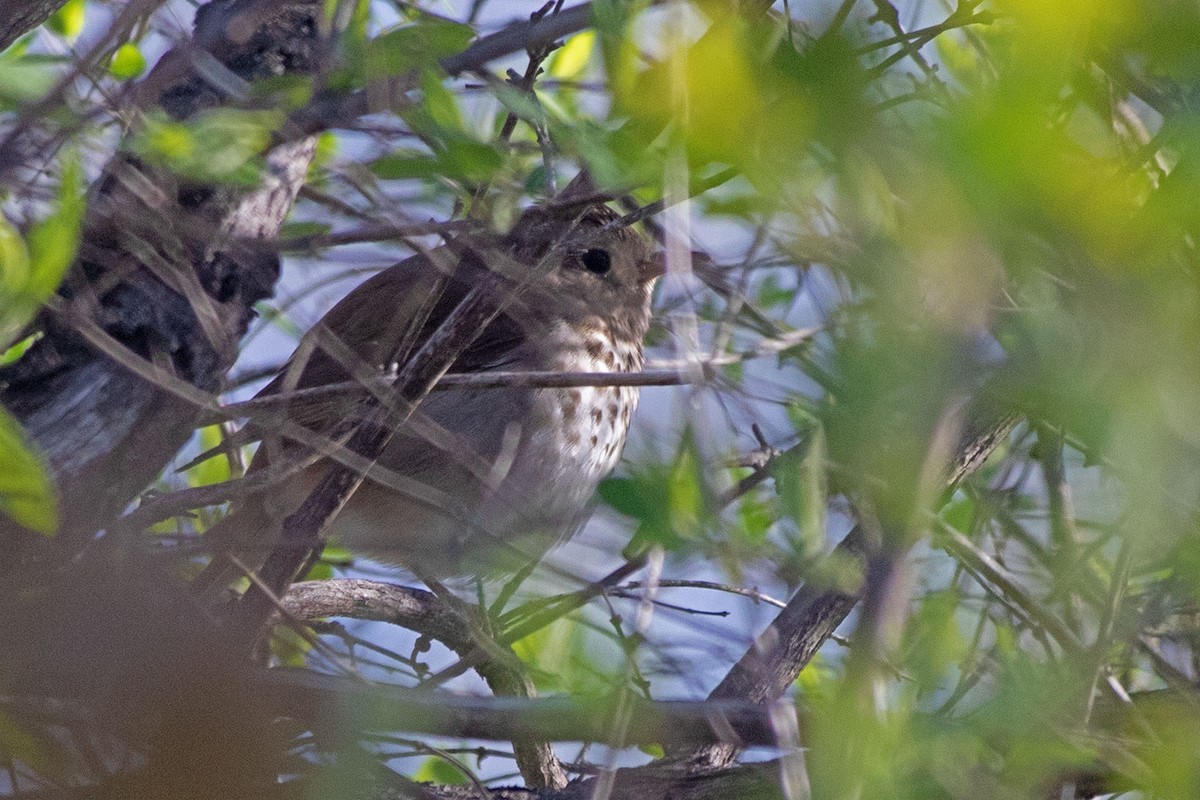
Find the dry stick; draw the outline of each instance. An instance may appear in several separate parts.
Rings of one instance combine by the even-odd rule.
[[[465,297],[398,375],[393,385],[400,407],[398,411],[377,410],[359,425],[347,444],[348,449],[370,459],[376,458],[443,374],[480,331],[499,314],[503,305],[491,298],[499,284],[499,276],[489,273]],[[365,478],[363,472],[342,466],[331,468],[297,511],[285,520],[282,537],[260,573],[264,583],[277,595],[282,595],[322,542],[321,534],[328,523],[341,509]],[[254,639],[272,609],[269,596],[253,585],[240,602],[241,621],[247,635]]]
[[[857,603],[862,593],[862,586],[810,584],[804,585],[709,695],[709,700],[746,700],[767,705],[782,696],[816,652],[833,633]],[[947,482],[952,487],[983,464],[987,457],[1004,439],[1015,424],[1015,419],[1006,416],[970,443],[960,454]],[[869,549],[869,533],[857,524],[834,550],[829,559],[836,565],[854,565],[859,576],[864,573]],[[739,750],[734,744],[711,744],[690,752],[678,750],[671,753],[671,758],[701,769],[719,769],[731,763]]]
[[[480,228],[478,224],[464,220],[399,224],[371,222],[350,230],[305,235],[274,240],[268,244],[283,252],[293,252],[310,253],[324,248],[352,244],[387,241],[430,234],[463,233]]]
[[[481,67],[491,61],[515,52],[549,44],[555,40],[587,28],[591,21],[591,3],[584,3],[548,17],[510,25],[495,33],[481,38],[460,53],[441,59],[438,64],[451,77]],[[410,74],[388,81],[382,93],[373,88],[360,90],[346,96],[318,99],[291,117],[279,134],[282,138],[299,138],[333,127],[343,121],[356,119],[377,110],[375,101],[381,94],[395,102],[416,84],[415,74]]]
[[[501,388],[510,387],[555,388],[633,386],[671,386],[705,381],[711,379],[714,369],[777,353],[810,340],[821,328],[812,327],[795,330],[774,338],[763,340],[751,348],[698,361],[680,361],[650,362],[642,372],[492,371],[473,373],[448,373],[439,380],[433,390]],[[245,417],[280,406],[345,396],[350,393],[370,390],[372,386],[359,381],[345,381],[278,393],[206,410],[202,417],[203,425]],[[380,376],[377,389],[382,390],[391,385],[390,380]]]

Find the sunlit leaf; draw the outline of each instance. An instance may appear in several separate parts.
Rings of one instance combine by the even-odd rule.
[[[231,476],[229,461],[224,455],[207,459],[188,470],[188,480],[190,486],[205,486],[229,480]],[[199,445],[202,452],[217,447],[225,438],[219,425],[209,425],[199,429]]]
[[[595,49],[596,39],[595,31],[584,31],[567,39],[562,47],[555,51],[547,63],[546,70],[550,76],[564,80],[576,80],[589,66]]]
[[[125,43],[119,47],[113,55],[109,69],[111,74],[119,80],[128,80],[139,76],[146,70],[146,60],[138,47],[131,43]]]
[[[87,0],[67,0],[47,21],[47,27],[55,33],[68,39],[75,39],[83,29],[86,13]]]
[[[420,766],[415,770],[412,780],[445,785],[459,785],[469,783],[469,779],[460,769],[438,756],[430,756],[421,762]]]

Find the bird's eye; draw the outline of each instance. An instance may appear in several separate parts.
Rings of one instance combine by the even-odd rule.
[[[585,251],[581,254],[580,258],[583,265],[587,270],[597,275],[603,275],[609,272],[611,268],[611,256],[607,250],[597,248],[593,248]]]

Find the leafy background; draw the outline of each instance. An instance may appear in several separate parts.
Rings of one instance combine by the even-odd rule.
[[[702,698],[771,615],[766,599],[714,592],[699,581],[785,599],[799,583],[839,579],[821,557],[859,518],[880,540],[862,607],[801,675],[795,689],[807,780],[815,797],[1041,797],[1136,789],[1144,796],[1200,797],[1194,662],[1200,381],[1196,225],[1200,11],[1192,2],[888,2],[794,3],[763,14],[712,0],[657,4],[595,2],[592,28],[566,39],[528,92],[523,57],[492,65],[488,73],[450,80],[431,65],[486,32],[537,9],[516,2],[422,7],[401,3],[331,3],[335,33],[326,87],[340,92],[419,69],[419,101],[338,124],[323,136],[306,192],[281,236],[286,276],[247,339],[227,397],[246,398],[326,307],[359,279],[411,252],[394,238],[370,229],[471,215],[498,229],[579,165],[638,202],[670,205],[653,223],[667,245],[671,271],[657,297],[651,356],[703,378],[671,389],[646,389],[625,464],[603,487],[594,521],[521,590],[522,602],[569,590],[612,569],[626,546],[664,556],[660,587],[632,586],[515,643],[541,693]],[[19,358],[25,325],[69,268],[83,211],[81,188],[117,145],[191,180],[232,185],[256,181],[271,132],[312,98],[311,80],[283,77],[252,87],[257,102],[176,121],[154,112],[130,119],[121,100],[138,78],[187,28],[190,6],[170,2],[103,47],[59,96],[59,116],[36,104],[107,31],[117,6],[76,0],[0,56],[0,116],[11,127],[38,110],[48,144],[3,191],[1,333]],[[55,529],[54,495],[14,422],[0,418],[0,501],[6,514],[37,532]],[[378,649],[366,656],[332,635],[326,642],[372,675],[412,684],[450,661],[441,650],[407,660],[413,637],[384,624],[355,623],[349,630]],[[963,437],[1010,418],[1020,420],[985,467],[944,497],[941,471]],[[461,781],[424,743],[380,737],[370,747],[421,780]],[[218,459],[161,479],[158,491],[228,479],[228,463]],[[607,766],[648,761],[657,753],[570,747],[562,756]],[[286,636],[275,651],[283,662],[326,670],[325,654]],[[320,573],[379,576],[379,568],[331,549]],[[156,526],[160,535],[191,534],[220,514],[220,507]],[[462,757],[489,778],[511,771],[504,760]],[[180,463],[221,436],[205,427]],[[760,472],[768,478],[738,494],[739,481]],[[358,231],[332,247],[330,234]]]

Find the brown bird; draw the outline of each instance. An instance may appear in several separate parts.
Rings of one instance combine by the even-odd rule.
[[[662,256],[632,228],[608,227],[620,217],[603,204],[580,202],[595,193],[585,175],[547,205],[527,209],[507,236],[488,242],[472,238],[409,259],[370,278],[338,303],[305,337],[287,368],[259,396],[352,381],[375,382],[417,351],[488,268],[501,273],[504,309],[449,368],[453,374],[495,371],[640,372],[653,283],[663,272]],[[351,550],[434,577],[504,573],[538,557],[576,527],[600,480],[616,466],[638,398],[637,387],[505,388],[455,388],[432,392],[390,443],[327,531]],[[277,481],[269,491],[248,497],[208,534],[216,552],[249,548],[260,559],[277,539],[283,519],[297,508],[323,475],[339,446],[331,438],[364,410],[361,391],[356,397],[290,402],[281,413],[257,421],[264,439],[250,470],[274,470]],[[211,568],[199,583],[212,584]]]

